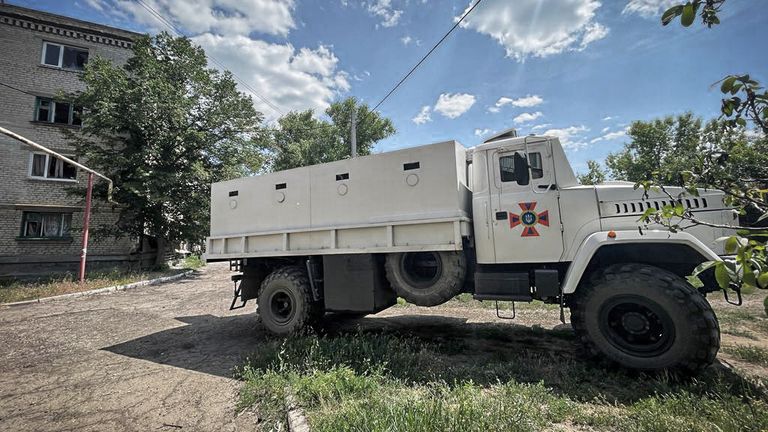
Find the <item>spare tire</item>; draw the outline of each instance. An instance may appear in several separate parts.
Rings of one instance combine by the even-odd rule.
[[[388,254],[385,265],[387,278],[397,294],[408,302],[421,306],[434,306],[444,303],[460,293],[463,287],[466,273],[466,261],[463,251],[454,252],[444,251],[438,252],[429,251],[425,252],[412,252]]]

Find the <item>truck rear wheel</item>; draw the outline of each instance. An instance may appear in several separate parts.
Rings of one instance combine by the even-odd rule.
[[[273,333],[281,335],[298,333],[313,321],[322,311],[321,306],[312,301],[310,284],[305,270],[298,266],[288,266],[277,269],[267,276],[262,283],[257,301],[259,316],[264,326]]]
[[[422,306],[435,306],[446,302],[461,292],[466,274],[466,261],[463,252],[450,252],[444,251],[438,252],[431,251],[427,252],[412,252],[389,254],[386,259],[386,272],[387,278],[398,295],[410,303]]]
[[[650,371],[666,369],[687,372],[695,372],[711,364],[714,360],[720,346],[720,335],[718,322],[709,304],[701,294],[681,277],[660,268],[642,264],[617,264],[593,273],[588,282],[580,286],[571,309],[571,322],[578,336],[592,355],[601,356],[628,368]]]

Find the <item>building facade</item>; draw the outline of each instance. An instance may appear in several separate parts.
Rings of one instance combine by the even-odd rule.
[[[100,56],[122,65],[131,55],[132,41],[140,34],[25,8],[0,3],[0,122],[1,126],[68,157],[73,157],[73,149],[62,133],[67,129],[76,133],[81,123],[81,109],[69,101],[59,99],[61,95],[83,89],[80,77],[88,58]],[[35,276],[76,270],[80,254],[84,201],[82,197],[71,193],[72,186],[85,186],[86,174],[65,162],[47,154],[37,152],[22,143],[0,134],[0,279]],[[136,265],[142,256],[135,239],[92,237],[88,249],[88,269]],[[95,199],[91,222],[92,230],[100,225],[116,223],[120,208]]]

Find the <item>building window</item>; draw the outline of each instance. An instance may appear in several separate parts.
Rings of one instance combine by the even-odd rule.
[[[55,180],[75,180],[77,173],[76,167],[68,163],[63,160],[45,153],[31,153],[29,176],[31,177]]]
[[[72,217],[72,213],[48,212],[28,212],[24,211],[22,218],[21,238],[65,238],[70,236],[70,229]]]
[[[36,99],[35,121],[59,124],[78,126],[82,126],[82,108],[71,103],[65,102],[58,102],[48,98],[38,97]]]
[[[88,51],[85,49],[77,48],[49,42],[43,42],[42,64],[59,68],[83,71],[88,59]]]

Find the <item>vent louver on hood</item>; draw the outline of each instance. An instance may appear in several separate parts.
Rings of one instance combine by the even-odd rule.
[[[678,203],[682,204],[686,209],[705,209],[709,207],[706,197],[697,197],[695,198],[688,198],[676,200],[664,199],[631,200],[611,201],[601,201],[601,213],[603,217],[610,216],[637,215],[641,215],[648,209],[652,208],[659,210],[668,205]]]

